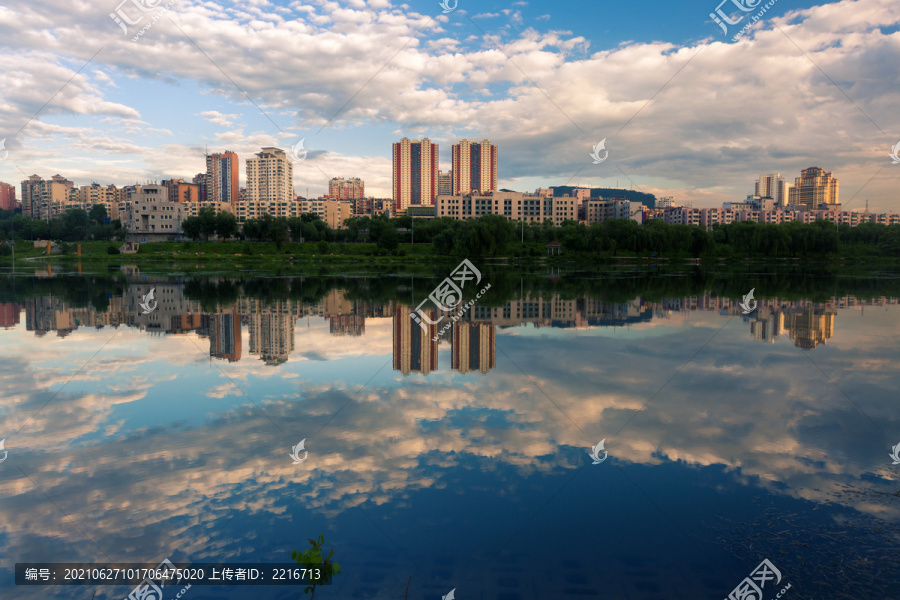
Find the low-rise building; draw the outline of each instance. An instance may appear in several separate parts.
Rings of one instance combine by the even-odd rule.
[[[463,220],[491,214],[503,216],[510,220],[540,223],[550,219],[557,226],[567,220],[577,220],[578,216],[577,198],[567,196],[561,197],[549,197],[512,192],[497,192],[487,195],[439,195],[436,201],[436,217],[450,217]]]
[[[123,223],[128,231],[128,240],[141,242],[154,241],[175,241],[183,237],[181,224],[188,215],[188,207],[193,203],[170,202],[167,198],[167,191],[164,186],[156,185],[140,185],[140,190],[132,193],[130,199],[126,202],[125,213],[126,217]]]

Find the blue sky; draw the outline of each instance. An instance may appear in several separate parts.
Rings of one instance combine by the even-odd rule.
[[[82,186],[93,181],[121,185],[173,177],[189,178],[204,169],[203,151],[235,150],[243,160],[268,144],[288,149],[302,139],[310,154],[294,168],[296,193],[324,194],[329,177],[363,177],[369,196],[390,197],[390,143],[402,137],[428,137],[441,145],[441,168],[449,168],[451,144],[462,138],[491,140],[499,146],[500,186],[525,191],[562,184],[632,187],[705,207],[745,197],[759,173],[780,172],[790,181],[809,165],[832,170],[841,182],[841,197],[849,209],[862,208],[867,198],[873,209],[900,212],[900,169],[888,156],[900,137],[900,85],[894,65],[900,52],[900,8],[888,0],[847,0],[831,3],[777,1],[737,43],[732,37],[766,3],[742,0],[755,7],[726,36],[710,17],[719,1],[553,3],[548,1],[460,3],[445,16],[437,0],[398,4],[383,0],[205,3],[194,0],[134,0],[81,4],[65,0],[41,0],[0,7],[0,136],[9,154],[0,163],[0,181],[17,183],[27,175],[63,174]],[[109,15],[122,6],[121,13],[139,22],[125,36]],[[587,154],[604,138],[611,159],[596,166]],[[744,14],[729,0],[721,10],[735,18]],[[134,34],[149,23],[153,25],[133,42]],[[132,2],[151,7],[142,12]]]

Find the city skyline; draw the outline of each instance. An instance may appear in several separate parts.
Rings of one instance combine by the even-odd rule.
[[[400,6],[385,1],[303,6],[275,1],[244,12],[224,7],[220,15],[184,0],[133,43],[109,17],[109,10],[50,0],[66,30],[24,7],[5,8],[6,79],[14,83],[2,92],[8,108],[0,118],[0,136],[9,155],[0,164],[0,181],[18,182],[32,173],[62,173],[78,182],[105,179],[123,182],[192,177],[205,169],[205,147],[231,150],[244,158],[264,146],[291,148],[304,139],[307,159],[295,166],[294,187],[324,196],[330,177],[363,178],[372,197],[391,197],[389,140],[407,137],[449,146],[461,139],[489,139],[504,151],[498,187],[519,190],[569,184],[633,188],[708,208],[747,195],[758,173],[795,173],[816,163],[840,175],[844,197],[881,211],[900,211],[896,190],[900,171],[887,155],[900,138],[898,91],[884,86],[890,66],[878,59],[882,46],[892,46],[900,13],[887,1],[776,3],[761,22],[734,44],[707,15],[716,7],[695,0],[675,6],[657,1],[585,11],[539,3],[483,4],[468,12],[464,4],[446,16],[426,2]],[[587,154],[602,139],[611,155],[602,165],[594,165]],[[56,35],[49,48],[23,33],[35,29]],[[187,35],[204,51],[186,56],[180,51]],[[97,48],[84,46],[81,28],[96,32]],[[855,17],[838,28],[830,26],[844,8]],[[284,61],[265,61],[266,51],[285,52]],[[437,168],[448,173],[451,158],[447,152]],[[323,39],[334,39],[328,56],[320,48]],[[21,92],[22,76],[31,84],[28,95]],[[641,71],[627,67],[640,59]]]

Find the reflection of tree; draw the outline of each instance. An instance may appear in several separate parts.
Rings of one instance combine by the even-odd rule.
[[[758,298],[777,297],[783,300],[808,300],[821,304],[836,296],[853,296],[862,300],[875,297],[900,297],[900,280],[844,276],[838,270],[791,268],[765,273],[737,271],[711,272],[699,270],[679,271],[677,277],[663,269],[635,274],[634,267],[623,267],[585,276],[583,272],[547,277],[542,273],[529,273],[477,263],[483,275],[481,283],[469,282],[464,294],[469,299],[490,282],[491,288],[477,301],[480,306],[499,307],[517,298],[558,295],[566,301],[587,296],[606,302],[628,302],[638,297],[650,302],[660,302],[667,298],[693,297],[708,293],[714,296],[738,299],[754,287]],[[342,290],[347,299],[387,303],[393,301],[417,305],[452,271],[454,263],[433,266],[430,273],[398,274],[395,266],[390,272],[379,268],[367,269],[361,277],[326,272],[300,277],[193,277],[185,280],[184,292],[187,299],[199,301],[205,312],[231,307],[241,296],[271,302],[291,299],[314,305],[334,289]],[[105,311],[108,296],[122,295],[127,284],[120,273],[109,277],[95,276],[72,277],[0,279],[0,302],[14,302],[37,296],[52,296],[60,298],[73,307],[91,307]]]

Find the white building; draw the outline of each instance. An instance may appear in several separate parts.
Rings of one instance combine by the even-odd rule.
[[[267,213],[277,217],[287,217],[294,199],[293,182],[293,166],[282,149],[271,147],[265,147],[253,157],[246,159],[247,191],[247,204],[243,211],[239,209],[236,215],[242,220],[246,218],[257,218]]]
[[[754,196],[762,198],[768,197],[773,199],[775,206],[782,207],[787,203],[789,194],[788,193],[790,185],[786,181],[778,172],[771,174],[762,174],[755,183]]]
[[[170,202],[167,197],[167,189],[160,185],[143,185],[133,192],[125,203],[123,225],[127,228],[129,241],[174,241],[182,237],[181,223],[189,214],[188,203]]]

